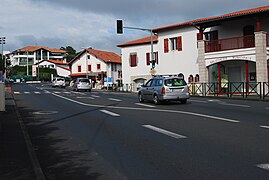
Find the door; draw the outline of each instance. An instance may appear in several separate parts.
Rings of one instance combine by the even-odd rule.
[[[237,91],[235,92],[241,91],[243,90],[243,86],[241,76],[241,67],[229,67],[228,70],[228,75],[229,83],[231,83],[231,91],[233,92]]]

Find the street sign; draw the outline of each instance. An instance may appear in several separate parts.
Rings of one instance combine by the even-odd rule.
[[[35,77],[37,76],[37,72],[36,69],[37,71],[37,66],[36,65],[32,65],[32,76]]]
[[[153,69],[150,71],[151,75],[155,75],[156,74],[156,70]]]

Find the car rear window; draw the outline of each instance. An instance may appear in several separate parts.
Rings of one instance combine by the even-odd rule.
[[[81,79],[78,81],[83,82],[89,82],[89,80],[87,79]]]
[[[165,81],[165,85],[169,87],[173,87],[182,86],[188,85],[187,84],[184,79],[176,78],[172,78],[170,79],[166,79]]]

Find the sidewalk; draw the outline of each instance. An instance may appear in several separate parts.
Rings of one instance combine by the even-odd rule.
[[[17,113],[15,103],[13,97],[9,92],[5,92],[6,96],[6,112],[0,112],[0,180],[21,179],[29,180],[33,179],[37,179],[34,170],[30,156],[28,151],[27,146]]]

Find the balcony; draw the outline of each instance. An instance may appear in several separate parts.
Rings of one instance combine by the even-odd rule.
[[[239,49],[247,48],[251,48],[255,47],[255,36],[253,35],[248,35],[250,36],[245,36],[239,37],[229,38],[217,40],[207,41],[205,43],[205,53],[214,52],[222,51]],[[267,44],[268,46],[268,42],[267,40]],[[267,38],[268,40],[268,35]]]

